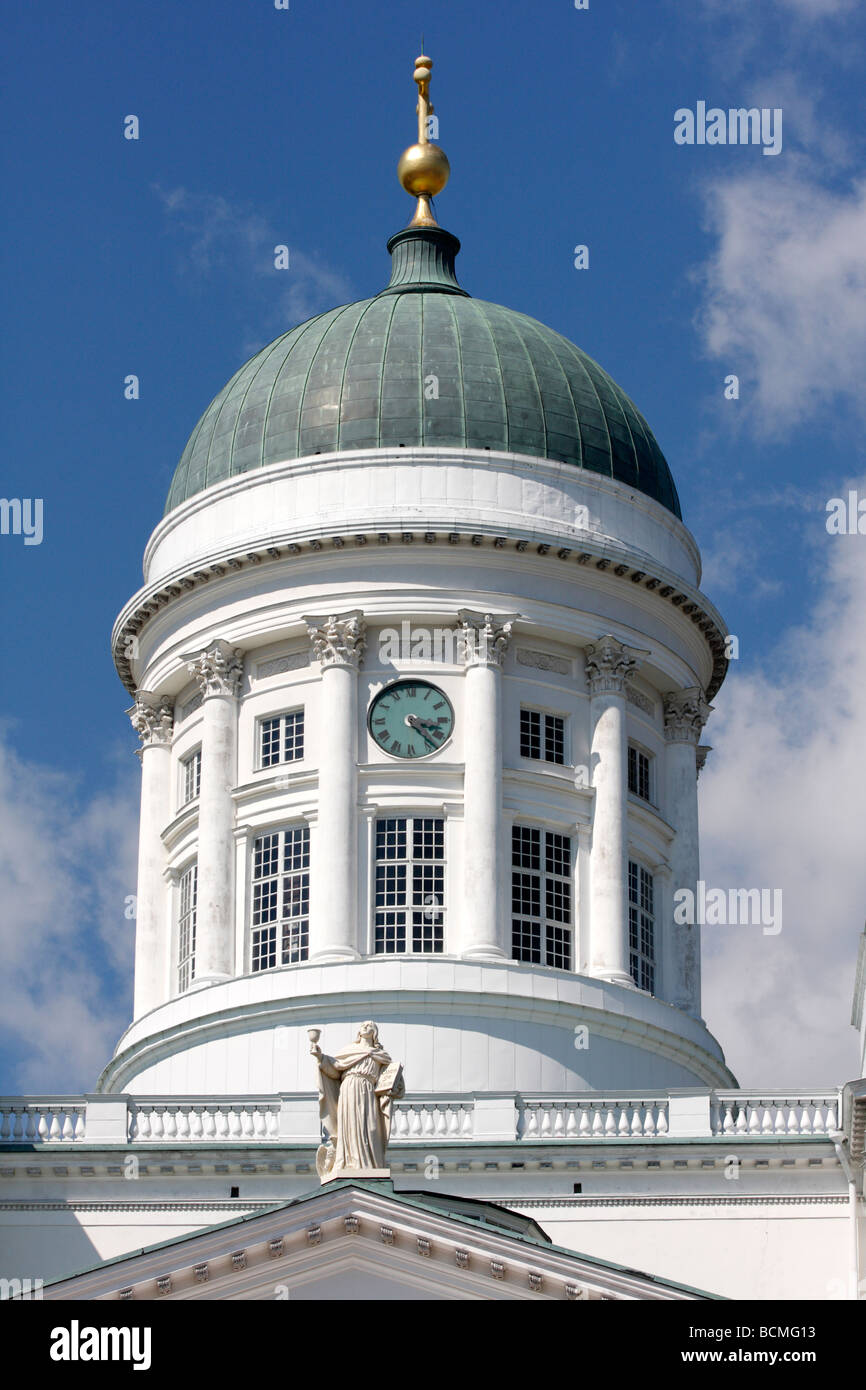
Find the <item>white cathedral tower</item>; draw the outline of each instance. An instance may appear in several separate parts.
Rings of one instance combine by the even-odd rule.
[[[46,1206],[35,1224],[21,1214],[16,1250],[57,1277],[45,1296],[60,1298],[253,1297],[362,1297],[389,1297],[856,1297],[861,1257],[866,1082],[810,1094],[740,1092],[701,1016],[699,928],[676,921],[674,896],[699,881],[697,781],[710,705],[726,673],[725,623],[700,589],[701,563],[665,459],[646,421],[622,390],[577,346],[530,317],[471,297],[455,275],[459,241],[435,222],[430,199],[448,180],[448,159],[428,137],[430,59],[417,59],[419,140],[400,159],[400,181],[418,201],[410,226],[390,238],[391,280],[377,293],[296,326],[249,360],[215,397],[192,432],[144,557],[144,585],[117,617],[112,644],[142,747],[134,1016],[91,1096],[12,1099],[0,1105],[0,1145],[23,1212]],[[328,1048],[349,1039],[370,1018],[404,1068],[406,1095],[393,1105],[390,1186],[336,1183],[318,1191],[313,1157],[320,1137],[308,1029],[319,1029]]]
[[[442,150],[426,141],[429,65],[419,60],[419,143],[403,156],[401,178],[420,203],[410,226],[390,239],[391,280],[377,296],[327,312],[280,337],[245,365],[211,403],[193,432],[144,560],[145,583],[117,619],[113,646],[141,739],[142,783],[134,1018],[100,1084],[106,1090],[171,1093],[299,1090],[309,1083],[308,1024],[350,1024],[372,1013],[386,1028],[416,1095],[732,1084],[720,1049],[701,1021],[698,928],[674,924],[673,893],[698,881],[697,776],[701,730],[725,670],[724,623],[700,590],[700,560],[667,465],[647,423],[609,375],[570,342],[527,316],[470,297],[454,275],[459,242],[435,223],[428,198],[448,177]]]

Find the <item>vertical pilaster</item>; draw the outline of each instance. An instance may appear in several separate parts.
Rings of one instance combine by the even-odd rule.
[[[629,967],[627,860],[628,850],[626,797],[627,781],[627,732],[625,702],[625,681],[647,653],[626,646],[608,633],[585,649],[586,674],[591,700],[591,773],[594,796],[591,858],[590,975],[627,985],[633,984]]]
[[[237,700],[243,668],[241,652],[218,639],[188,664],[189,673],[197,679],[203,699],[202,714],[201,781],[199,799],[198,874],[198,899],[195,973],[196,984],[211,983],[230,978],[235,972],[234,916],[234,816],[232,793],[236,781],[237,741]]]
[[[358,820],[357,815],[357,781],[358,675],[366,646],[366,626],[361,611],[355,610],[339,616],[305,619],[315,655],[321,669],[317,853],[312,867],[311,958],[323,961],[355,960],[359,958],[357,863]]]
[[[458,614],[458,642],[465,669],[464,732],[464,876],[462,954],[469,959],[503,959],[511,956],[507,923],[506,883],[511,880],[504,867],[502,837],[502,665],[516,615],[496,615],[460,610]]]
[[[689,889],[694,903],[699,875],[699,839],[697,783],[699,744],[702,730],[711,710],[698,686],[668,694],[664,700],[666,816],[677,830],[671,853],[671,877],[673,894],[682,889]],[[670,1003],[696,1017],[701,1014],[700,949],[700,926],[689,923],[678,924],[671,913],[665,925],[669,941],[670,978],[666,982],[666,996]]]
[[[173,730],[173,700],[140,689],[128,714],[142,744],[138,751],[142,772],[136,912],[134,1001],[134,1018],[139,1017],[165,1001],[169,940],[165,928],[165,904],[167,891],[164,876],[166,861],[162,832],[171,815],[171,745]]]

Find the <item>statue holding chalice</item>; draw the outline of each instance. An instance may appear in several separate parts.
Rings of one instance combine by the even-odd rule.
[[[367,1020],[360,1027],[354,1043],[334,1056],[324,1055],[319,1044],[321,1029],[308,1029],[312,1054],[318,1062],[319,1102],[323,1141],[317,1152],[316,1165],[322,1182],[345,1176],[388,1177],[390,1172],[386,1165],[386,1150],[390,1135],[392,1102],[405,1094],[401,1064],[395,1062],[379,1043],[378,1024]]]

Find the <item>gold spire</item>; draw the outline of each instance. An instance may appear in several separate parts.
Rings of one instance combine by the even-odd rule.
[[[450,164],[444,152],[438,145],[430,143],[428,132],[428,118],[434,114],[434,108],[429,99],[429,90],[432,60],[422,54],[416,60],[413,76],[420,92],[416,109],[418,117],[418,141],[403,152],[398,163],[398,176],[404,189],[418,200],[410,226],[437,226],[429,200],[443,190],[450,176]]]

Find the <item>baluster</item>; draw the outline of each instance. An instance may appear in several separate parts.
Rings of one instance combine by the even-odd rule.
[[[619,1135],[628,1135],[629,1131],[628,1114],[628,1106],[624,1104],[619,1107],[619,1122],[617,1127]]]
[[[474,1108],[469,1106],[461,1106],[462,1119],[461,1124],[461,1132],[466,1135],[472,1135],[474,1128]]]
[[[562,1107],[556,1106],[553,1113],[554,1115],[553,1132],[556,1137],[563,1137],[565,1127]]]
[[[172,1106],[167,1106],[163,1113],[163,1134],[166,1139],[172,1139],[176,1137],[177,1132],[176,1115],[176,1109]]]
[[[74,1133],[72,1120],[70,1112],[66,1111],[63,1114],[63,1118],[61,1130],[61,1139],[65,1141],[72,1140]]]
[[[656,1133],[657,1127],[656,1117],[658,1108],[655,1102],[651,1102],[646,1105],[645,1111],[644,1128],[644,1135],[648,1137],[654,1137]]]
[[[270,1112],[257,1106],[253,1113],[252,1120],[254,1134],[258,1137],[266,1136],[268,1128],[267,1123],[268,1116]]]
[[[49,1124],[46,1114],[43,1112],[39,1114],[38,1121],[36,1128],[36,1135],[41,1142],[45,1142],[49,1135]]]
[[[774,1101],[774,1107],[775,1111],[773,1131],[777,1133],[786,1131],[786,1119],[787,1101]]]
[[[432,1110],[430,1106],[425,1105],[421,1107],[422,1132],[426,1137],[434,1133],[434,1122]]]
[[[419,1136],[422,1132],[422,1122],[417,1107],[413,1105],[409,1110],[408,1121],[409,1134],[413,1136]]]
[[[551,1132],[551,1124],[550,1109],[546,1104],[541,1107],[541,1121],[540,1132],[543,1137],[549,1137]]]
[[[183,1106],[178,1106],[176,1113],[176,1125],[178,1138],[182,1140],[188,1140],[190,1136],[190,1114],[189,1107]]]
[[[254,1128],[252,1116],[248,1108],[244,1106],[239,1115],[241,1131],[245,1138],[251,1138],[254,1134]]]
[[[458,1134],[460,1127],[460,1107],[449,1106],[447,1113],[448,1122],[447,1125],[447,1132],[451,1135]]]
[[[633,1136],[641,1136],[643,1132],[642,1113],[644,1108],[641,1103],[635,1103],[634,1105],[630,1131]]]
[[[151,1137],[155,1139],[162,1139],[164,1132],[164,1107],[158,1106],[151,1107],[150,1118]]]
[[[566,1133],[568,1137],[574,1137],[578,1132],[578,1123],[576,1111],[573,1106],[569,1106],[568,1111],[568,1119],[566,1127]]]
[[[524,1112],[525,1124],[525,1137],[536,1136],[538,1133],[538,1117],[536,1107],[528,1106]]]
[[[189,1125],[191,1138],[195,1140],[201,1138],[203,1134],[202,1113],[200,1106],[192,1106],[189,1115]]]

